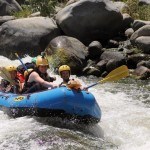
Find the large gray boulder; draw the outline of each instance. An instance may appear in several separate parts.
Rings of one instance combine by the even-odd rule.
[[[12,15],[13,12],[16,12],[22,10],[21,6],[14,0],[0,0],[0,16],[11,15]]]
[[[125,60],[125,57],[123,53],[122,52],[112,51],[110,50],[112,49],[104,51],[102,55],[100,57],[101,60],[105,60],[109,61],[109,60],[113,59],[117,61],[120,61]]]
[[[134,70],[133,75],[139,76],[136,78],[140,79],[145,80],[150,78],[150,69],[146,68],[148,67],[143,66],[139,66]]]
[[[116,6],[120,11],[121,12],[125,11],[123,10],[128,10],[129,8],[127,4],[123,2],[117,1],[118,2],[114,2],[114,3]]]
[[[134,43],[135,39],[141,36],[150,36],[150,25],[146,25],[140,28],[132,34],[131,38],[130,39],[131,42]]]
[[[142,61],[137,64],[137,68],[139,66],[144,66],[150,69],[150,60],[146,61]]]
[[[150,25],[150,21],[138,20],[134,20],[133,24],[132,25],[133,30],[135,31],[142,27],[146,25]]]
[[[129,39],[131,36],[134,32],[135,31],[131,28],[128,28],[125,32],[125,34]]]
[[[127,64],[130,69],[135,69],[136,68],[138,63],[142,61],[146,61],[150,60],[150,55],[149,54],[145,54],[137,53],[138,54],[128,55]]]
[[[100,59],[99,58],[100,56],[103,52],[101,43],[97,41],[94,41],[90,43],[87,50],[88,50],[88,58],[92,60]]]
[[[15,18],[14,16],[0,16],[0,25],[1,25],[6,22],[12,20],[16,19]]]
[[[47,50],[48,55],[50,55],[49,60],[50,64],[55,68],[57,68],[61,65],[65,65],[65,64],[70,66],[72,71],[71,70],[72,74],[76,74],[78,75],[82,73],[82,69],[85,67],[86,63],[87,50],[84,44],[82,43],[78,40],[72,37],[64,36],[59,36],[51,40],[51,41],[48,46],[46,50]]]
[[[122,15],[112,1],[106,0],[81,0],[67,6],[61,10],[56,14],[56,21],[62,30],[66,35],[74,37],[78,39],[85,44],[88,44],[95,40],[103,42],[109,39],[117,34],[120,29],[123,19]]]
[[[9,21],[5,23],[0,26],[0,55],[3,55],[10,58],[12,53],[13,55],[15,51],[16,52],[23,54],[36,55],[38,54],[45,49],[49,42],[55,37],[60,35],[60,31],[55,23],[53,19],[42,17],[34,17],[32,18],[19,19],[15,20]]]
[[[66,3],[66,7],[67,6],[80,0],[70,0]]]
[[[139,0],[139,5],[150,5],[150,0]]]
[[[107,72],[109,72],[118,67],[122,65],[126,64],[126,58],[122,52],[112,51],[108,50],[110,51],[104,51],[100,57],[100,60],[104,60],[108,63],[106,63],[106,68]]]
[[[123,16],[122,30],[123,31],[124,31],[129,28],[131,28],[131,24],[135,21],[134,20],[129,14],[126,13],[122,14]]]
[[[143,53],[150,54],[150,36],[142,36],[138,37],[135,41],[136,45],[141,49]]]
[[[131,43],[139,48],[144,52],[142,53],[146,53],[150,54],[150,25],[146,25],[140,28],[136,31],[134,32],[130,38]]]

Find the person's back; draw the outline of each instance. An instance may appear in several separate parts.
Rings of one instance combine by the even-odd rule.
[[[34,69],[36,66],[36,57],[32,58],[31,62],[28,62],[23,65],[22,64],[17,67],[17,75],[19,79],[23,82],[25,81],[24,74],[26,70],[26,68],[29,69]]]
[[[54,79],[52,79],[52,78],[48,76],[47,71],[47,70],[49,67],[48,60],[45,58],[41,56],[38,56],[36,62],[36,68],[31,71],[27,76],[25,82],[24,89],[24,93],[31,93],[40,91],[48,89],[49,87],[54,88],[58,86],[57,84],[52,83]]]

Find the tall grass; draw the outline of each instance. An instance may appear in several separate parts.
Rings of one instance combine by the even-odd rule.
[[[22,5],[22,11],[16,12],[12,14],[17,18],[27,18],[31,13],[32,15],[32,10],[30,6],[24,5]]]
[[[42,17],[43,16],[49,16],[49,17],[53,16],[53,15],[55,12],[55,7],[58,3],[58,0],[26,0],[26,5],[24,4],[25,5],[21,5],[21,6],[23,10],[18,12],[14,13],[14,17],[15,16],[18,18],[27,17],[32,13],[37,12],[39,11]]]
[[[139,4],[139,0],[121,0],[124,2],[128,5],[128,9],[124,9],[126,10],[122,11],[128,13],[131,17],[135,19],[146,20],[150,21],[150,5],[147,5],[139,6],[138,2]]]
[[[18,18],[22,17],[26,17],[28,16],[32,13],[39,11],[40,11],[42,17],[43,16],[48,16],[52,17],[55,12],[55,6],[60,4],[61,3],[65,3],[69,0],[26,0],[26,1],[28,5],[23,5],[23,11],[21,11],[17,13],[13,14]],[[123,2],[125,2],[128,6],[128,10],[126,7],[123,11],[124,13],[128,13],[133,19],[137,19],[146,20],[150,21],[150,5],[146,5],[140,6],[138,4],[139,0],[119,0]]]
[[[29,0],[29,2],[32,8],[33,12],[41,11],[40,12],[42,16],[52,16],[55,11],[55,6],[57,5],[58,1],[56,0]]]

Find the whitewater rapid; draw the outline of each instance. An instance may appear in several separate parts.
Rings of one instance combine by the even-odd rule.
[[[84,126],[78,126],[72,123],[67,122],[63,123],[58,122],[50,120],[51,121],[44,121],[40,118],[32,117],[22,117],[14,119],[9,117],[0,110],[0,150],[42,150],[57,149],[61,150],[72,149],[79,149],[94,150],[105,149],[130,150],[148,150],[150,146],[150,139],[149,141],[150,133],[150,81],[142,82],[144,81],[136,81],[132,79],[124,79],[119,82],[115,83],[107,83],[98,85],[88,90],[95,96],[95,97],[102,110],[102,116],[101,120],[97,125],[88,127]],[[6,66],[11,64],[20,65],[20,62],[17,60],[12,61],[0,55],[0,66]],[[86,78],[82,76],[80,79],[84,85],[89,85],[97,81],[99,79],[92,77]],[[28,61],[31,62],[31,57],[28,56],[22,59],[24,63]],[[56,74],[57,79],[56,83],[61,83],[61,78]],[[49,71],[50,74],[54,75],[52,68]]]

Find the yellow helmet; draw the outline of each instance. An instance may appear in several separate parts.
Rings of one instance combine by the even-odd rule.
[[[34,69],[27,69],[24,73],[24,76],[26,79],[27,75]]]
[[[11,65],[6,67],[5,67],[7,71],[11,72],[12,71],[17,71],[17,68],[15,66]]]
[[[69,71],[70,73],[71,70],[69,66],[67,65],[63,65],[59,67],[59,73],[60,75],[62,71]]]
[[[37,56],[36,63],[37,68],[39,66],[48,66],[49,68],[49,64],[47,59],[46,58],[42,58],[42,56]]]

